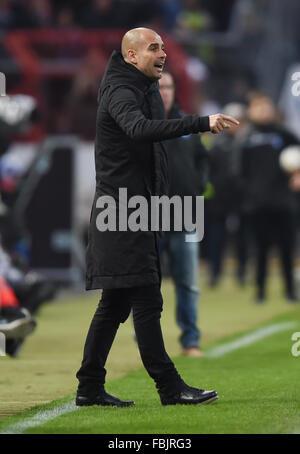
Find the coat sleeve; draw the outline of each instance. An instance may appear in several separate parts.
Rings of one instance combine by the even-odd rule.
[[[157,142],[178,137],[189,134],[210,131],[209,124],[209,117],[200,117],[197,115],[188,115],[182,118],[166,120],[167,119],[157,120],[147,119],[144,115],[138,104],[136,95],[130,88],[120,87],[109,93],[108,112],[118,125],[124,132],[128,136],[133,140],[140,141],[148,141]]]

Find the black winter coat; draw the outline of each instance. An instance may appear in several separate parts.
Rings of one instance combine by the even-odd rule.
[[[209,131],[209,118],[190,115],[180,119],[166,120],[163,105],[158,88],[158,82],[147,77],[132,65],[125,62],[120,52],[114,51],[109,61],[99,89],[98,107],[96,125],[95,157],[96,173],[96,192],[91,214],[87,252],[87,264],[86,289],[107,288],[118,288],[149,285],[160,283],[161,279],[158,245],[158,233],[149,231],[118,231],[119,188],[127,188],[127,198],[137,195],[145,197],[150,202],[151,195],[168,194],[168,176],[167,155],[161,141],[192,133]],[[98,198],[105,195],[113,197],[116,203],[117,231],[100,231],[96,225],[96,219],[101,210],[96,204]],[[128,209],[128,216],[136,209]]]
[[[233,212],[238,213],[242,211],[243,193],[243,183],[241,175],[241,167],[242,149],[245,133],[244,131],[239,131],[241,132],[234,136],[226,132],[216,136],[209,154],[210,172],[210,180],[214,189],[213,197],[207,201],[206,206],[211,214],[215,216],[223,216]]]
[[[252,213],[258,210],[263,210],[267,209],[280,211],[284,210],[292,212],[296,210],[296,197],[289,187],[289,175],[281,169],[279,162],[279,157],[282,150],[287,146],[298,143],[298,139],[292,134],[284,128],[276,124],[260,125],[253,123],[250,127],[243,146],[242,159],[242,175],[244,187],[244,208],[248,213]]]

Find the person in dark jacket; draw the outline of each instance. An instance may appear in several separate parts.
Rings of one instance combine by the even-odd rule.
[[[199,254],[199,242],[186,242],[186,235],[193,235],[193,232],[186,232],[183,228],[180,232],[173,229],[169,232],[165,232],[161,240],[161,251],[166,253],[169,260],[170,271],[175,285],[176,297],[176,320],[181,330],[180,341],[182,348],[182,355],[196,357],[204,356],[199,347],[200,333],[198,326],[198,305],[199,295],[198,276]],[[179,195],[182,199],[186,196],[196,197],[203,193],[208,179],[208,156],[199,135],[191,134],[163,142],[168,153],[169,173],[169,198]],[[168,119],[184,117],[184,113],[180,111],[175,98],[175,84],[172,75],[165,71],[159,81],[159,86],[166,113]]]
[[[101,299],[88,332],[82,364],[77,374],[79,382],[76,400],[76,405],[108,405],[125,406],[134,405],[132,401],[124,402],[106,393],[104,387],[106,370],[104,366],[119,325],[127,319],[132,308],[136,338],[144,366],[156,384],[162,404],[211,402],[217,398],[217,392],[194,389],[185,384],[165,350],[160,325],[160,317],[163,303],[160,289],[161,279],[157,231],[143,230],[132,231],[123,225],[117,213],[128,210],[128,221],[132,210],[118,197],[120,188],[126,189],[128,197],[142,196],[148,201],[152,195],[167,194],[167,155],[161,141],[200,131],[211,131],[216,134],[237,121],[222,114],[202,118],[196,115],[190,115],[180,119],[166,120],[163,105],[158,88],[158,80],[161,76],[166,57],[161,37],[151,29],[140,28],[131,30],[124,35],[122,42],[122,53],[113,51],[100,86],[96,126],[95,160],[96,168],[96,193],[92,209],[87,252],[87,268],[86,289],[103,289]],[[102,204],[109,197],[115,201],[116,206],[112,214],[116,216],[119,229],[98,229],[98,222],[106,209]]]
[[[230,103],[224,107],[224,112],[229,115],[232,115],[239,120],[240,124],[221,135],[216,136],[209,153],[210,182],[213,186],[213,193],[212,197],[206,200],[205,207],[207,225],[206,230],[206,236],[210,278],[210,285],[213,287],[218,284],[222,274],[222,263],[227,240],[227,226],[230,221],[236,224],[234,240],[234,245],[236,250],[237,264],[236,277],[241,285],[245,283],[247,255],[248,231],[247,226],[248,222],[247,218],[243,212],[242,206],[243,196],[242,185],[240,172],[242,147],[245,133],[246,113],[246,106],[239,103]]]
[[[297,210],[297,203],[294,194],[289,186],[289,175],[280,168],[279,157],[282,150],[290,145],[298,143],[297,139],[287,130],[276,122],[276,109],[270,97],[263,93],[256,93],[251,96],[248,111],[250,126],[243,145],[242,160],[242,174],[244,182],[244,207],[251,217],[252,228],[256,245],[256,277],[257,291],[256,300],[260,303],[265,301],[267,295],[265,289],[268,256],[271,247],[274,243],[279,249],[285,283],[285,294],[288,301],[293,302],[297,301],[292,271],[293,267],[293,252],[295,248],[295,217]]]

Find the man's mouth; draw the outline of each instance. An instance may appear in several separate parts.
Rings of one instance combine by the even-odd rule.
[[[154,66],[162,71],[164,66],[164,64],[162,63],[158,63],[154,65]]]

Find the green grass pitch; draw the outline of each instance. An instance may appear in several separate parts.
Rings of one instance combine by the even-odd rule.
[[[253,332],[259,327],[286,322],[295,322],[295,327],[277,333],[217,358],[210,357],[193,359],[181,357],[177,339],[179,332],[174,322],[173,289],[171,282],[166,280],[164,284],[165,308],[162,321],[167,348],[183,378],[191,385],[218,390],[219,400],[209,405],[162,407],[153,383],[141,366],[136,346],[132,337],[131,320],[122,327],[108,363],[109,372],[106,390],[122,398],[135,400],[136,407],[123,409],[96,407],[80,408],[26,429],[23,424],[22,432],[40,434],[233,434],[300,433],[300,402],[299,385],[300,357],[294,357],[291,353],[292,341],[291,336],[294,331],[300,331],[300,308],[296,305],[289,305],[281,297],[281,287],[276,275],[271,280],[269,301],[263,306],[252,304],[253,289],[251,285],[239,291],[228,277],[217,290],[203,289],[200,314],[203,349],[208,352],[214,347],[239,338],[246,332]],[[74,374],[80,363],[84,338],[98,297],[94,294],[88,298],[72,299],[45,306],[39,316],[39,330],[27,342],[20,359],[0,358],[1,374],[0,378],[1,404],[0,433],[19,423],[30,421],[37,413],[59,408],[67,402],[73,402],[76,385]]]

